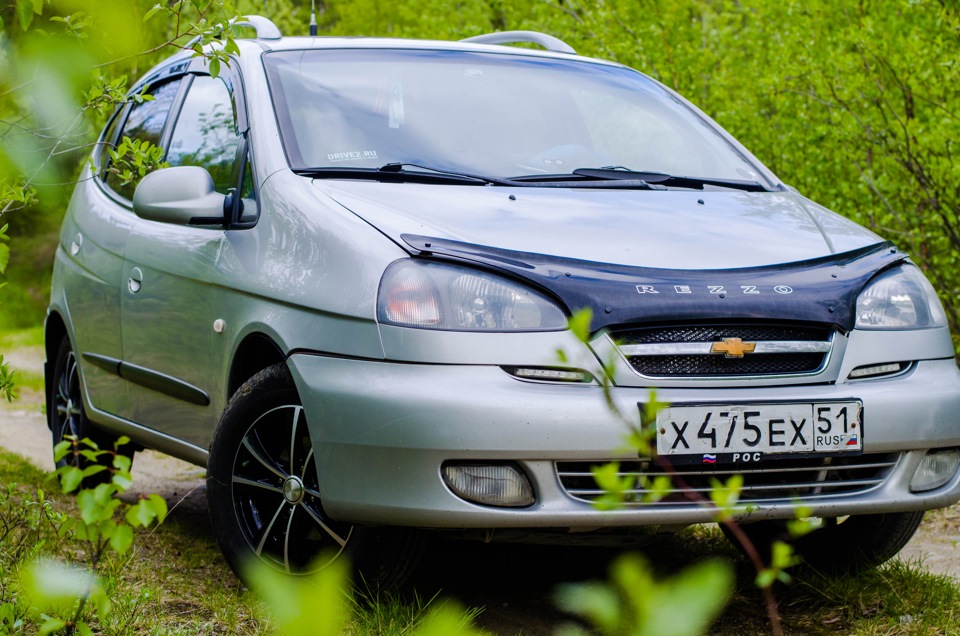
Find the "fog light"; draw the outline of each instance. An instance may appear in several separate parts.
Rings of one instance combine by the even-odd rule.
[[[892,374],[900,371],[905,367],[905,363],[889,363],[889,364],[862,366],[851,371],[848,377],[850,379],[854,379]]]
[[[562,382],[585,383],[592,382],[593,377],[589,372],[577,369],[538,368],[534,367],[501,367],[508,373],[518,378],[523,379],[552,382]]]
[[[448,464],[443,467],[442,472],[445,483],[456,494],[466,500],[486,505],[506,507],[525,507],[534,503],[533,490],[526,476],[515,466],[508,464]]]
[[[910,483],[910,492],[921,492],[931,490],[944,485],[952,478],[960,464],[960,450],[955,449],[929,451],[921,461]]]

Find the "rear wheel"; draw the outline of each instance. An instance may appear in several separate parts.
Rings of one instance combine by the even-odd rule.
[[[764,521],[741,524],[741,528],[764,558],[770,558],[772,544],[776,541],[790,542],[804,562],[816,571],[827,573],[839,573],[854,572],[877,567],[892,558],[908,543],[921,523],[924,513],[920,511],[851,516],[838,518],[825,518],[820,528],[795,540],[791,540],[786,528],[786,521]],[[721,528],[727,537],[735,546],[740,547],[725,526],[721,524]]]
[[[52,434],[52,444],[54,448],[63,441],[72,441],[75,445],[63,458],[56,462],[56,467],[71,466],[84,468],[97,463],[109,468],[113,460],[113,454],[102,455],[96,462],[81,455],[80,451],[88,448],[79,441],[87,438],[95,443],[100,450],[113,451],[118,437],[96,427],[87,417],[83,403],[83,389],[78,362],[68,337],[64,335],[60,342],[55,360],[51,386],[47,386],[47,411],[48,425]],[[111,471],[105,470],[84,478],[80,488],[89,488],[111,480]],[[132,459],[134,451],[131,443],[118,448],[117,452]]]
[[[208,506],[221,548],[234,571],[243,579],[245,562],[256,559],[288,574],[306,574],[322,568],[336,559],[347,557],[369,585],[382,590],[397,587],[406,579],[419,557],[420,537],[412,531],[360,527],[333,519],[324,512],[313,447],[303,407],[289,371],[282,363],[258,373],[240,388],[230,401],[222,417],[212,444],[208,466]]]

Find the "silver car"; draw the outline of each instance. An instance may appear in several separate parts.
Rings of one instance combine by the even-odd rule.
[[[264,18],[249,18],[259,37],[238,42],[240,54],[214,79],[202,59],[179,53],[148,72],[130,92],[154,97],[119,107],[104,130],[63,221],[46,327],[48,411],[54,444],[72,433],[108,446],[118,435],[207,468],[209,509],[225,556],[235,569],[254,555],[283,570],[300,573],[344,553],[381,584],[399,581],[414,563],[424,528],[488,540],[639,540],[639,536],[713,521],[712,510],[687,497],[737,473],[745,478],[738,511],[755,541],[774,538],[798,512],[824,520],[798,547],[812,564],[845,567],[880,564],[910,539],[925,511],[960,501],[960,380],[943,308],[921,271],[891,243],[807,199],[780,180],[700,110],[660,83],[622,65],[578,56],[555,37],[526,32],[492,34],[461,42],[284,37]],[[667,406],[656,415],[656,458],[624,449],[625,424],[606,404],[598,368],[606,363],[612,375],[611,399],[622,413],[638,418],[654,387]],[[126,137],[160,146],[169,165],[134,184],[107,153]],[[637,482],[620,509],[599,511],[593,467],[613,460]],[[667,470],[679,473],[673,493],[653,502],[644,489]],[[585,307],[593,312],[587,343],[574,336],[567,321]],[[503,46],[512,41],[535,42],[546,50]]]

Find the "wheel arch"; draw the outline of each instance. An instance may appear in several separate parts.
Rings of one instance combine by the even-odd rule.
[[[278,344],[266,334],[257,332],[246,335],[237,348],[232,359],[228,376],[227,396],[228,400],[246,381],[260,371],[275,364],[285,363],[286,357]]]

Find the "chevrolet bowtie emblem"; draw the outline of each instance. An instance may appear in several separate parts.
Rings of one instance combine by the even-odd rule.
[[[723,353],[726,358],[743,358],[745,353],[752,353],[755,351],[757,342],[744,342],[739,338],[725,338],[720,342],[716,342],[712,344],[710,353]]]

